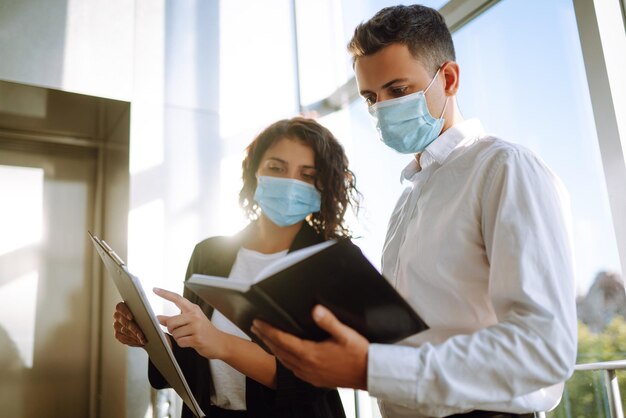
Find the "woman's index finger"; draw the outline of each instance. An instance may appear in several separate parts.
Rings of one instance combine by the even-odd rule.
[[[175,304],[182,312],[186,312],[190,310],[193,305],[193,303],[189,301],[182,296],[174,292],[169,291],[164,289],[158,288],[155,287],[153,290],[155,294]]]

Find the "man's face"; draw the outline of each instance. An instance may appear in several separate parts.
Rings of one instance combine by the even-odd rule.
[[[355,64],[355,74],[360,94],[365,100],[368,106],[388,100],[424,90],[430,83],[434,75],[429,72],[423,64],[412,56],[407,46],[402,44],[391,44],[374,54],[358,58]],[[426,94],[427,103],[430,113],[435,117],[440,117],[446,97],[443,88],[445,81],[444,77],[440,74]]]

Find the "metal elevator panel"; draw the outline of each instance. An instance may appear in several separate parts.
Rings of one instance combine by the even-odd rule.
[[[112,339],[110,328],[110,313],[117,299],[103,277],[88,240],[87,229],[107,238],[125,253],[128,206],[128,150],[130,126],[130,103],[0,80],[0,418],[124,416],[126,408],[126,350]]]
[[[0,216],[11,236],[4,234],[1,238],[4,250],[0,255],[0,355],[4,371],[0,373],[0,411],[7,416],[22,417],[89,416],[92,284],[91,269],[91,252],[87,246],[85,230],[93,228],[96,161],[94,157],[52,155],[36,152],[9,151],[0,147],[0,185],[4,184],[0,208]],[[21,189],[12,188],[8,193],[3,193],[11,183],[22,185]]]

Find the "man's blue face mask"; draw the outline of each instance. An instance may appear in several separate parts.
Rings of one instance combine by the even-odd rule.
[[[275,224],[282,227],[292,225],[301,221],[306,218],[309,214],[320,211],[321,201],[321,193],[312,185],[298,180],[266,176],[260,176],[258,179],[254,199],[257,203],[265,215]]]
[[[428,109],[425,94],[436,79],[440,71],[439,69],[425,90],[417,92],[401,97],[377,103],[369,107],[369,113],[374,118],[380,138],[385,144],[398,152],[408,154],[421,152],[438,137],[441,132],[444,122],[443,115],[447,105],[447,96],[441,116],[437,119],[431,116]]]

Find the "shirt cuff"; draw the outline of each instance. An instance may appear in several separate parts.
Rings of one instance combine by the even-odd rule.
[[[419,358],[415,347],[384,344],[369,344],[367,381],[369,394],[381,400],[405,406],[413,406],[417,404],[418,373],[420,369]]]

